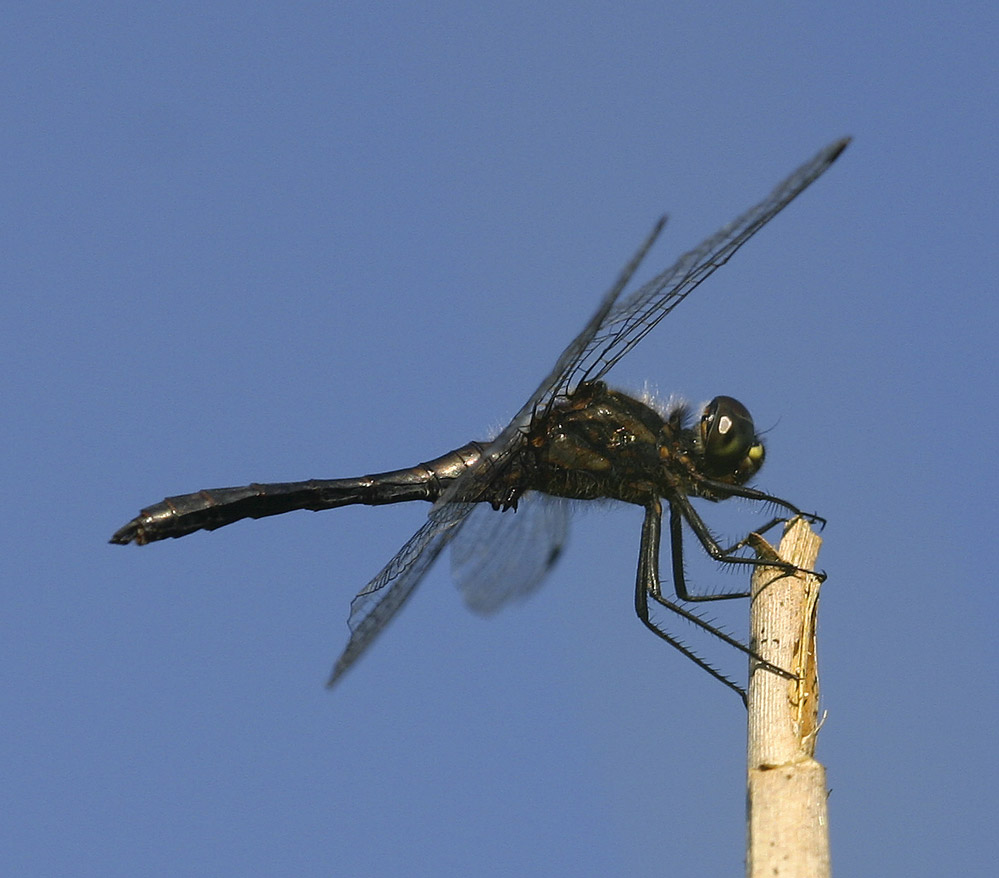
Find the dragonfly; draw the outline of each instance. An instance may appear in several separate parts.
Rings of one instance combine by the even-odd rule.
[[[683,604],[748,597],[748,591],[701,594],[688,590],[684,569],[684,527],[689,528],[707,554],[722,565],[781,565],[743,553],[747,540],[723,548],[692,503],[693,498],[716,502],[735,497],[763,504],[782,513],[756,532],[804,513],[793,503],[748,485],[764,463],[765,449],[748,409],[732,397],[715,396],[695,418],[688,404],[676,403],[662,411],[642,399],[609,388],[603,379],[656,325],[763,227],[829,168],[851,141],[844,138],[831,143],[775,187],[769,195],[629,295],[623,294],[667,221],[660,218],[599,303],[597,309],[507,426],[491,441],[471,442],[418,466],[356,478],[261,484],[205,490],[168,498],[146,509],[112,535],[111,544],[142,544],[296,510],[325,510],[353,504],[378,505],[419,500],[432,503],[427,520],[351,602],[348,643],[334,665],[327,685],[335,685],[409,599],[443,549],[452,543],[452,571],[467,604],[480,613],[491,613],[512,598],[534,592],[558,559],[568,534],[569,502],[610,499],[640,506],[644,509],[635,592],[635,610],[643,625],[745,699],[745,690],[655,620],[649,608],[662,607],[746,654],[774,673],[794,678]],[[662,591],[659,565],[664,502],[667,508],[674,599]]]

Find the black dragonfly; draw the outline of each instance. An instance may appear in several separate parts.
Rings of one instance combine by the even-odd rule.
[[[694,420],[688,407],[679,403],[663,413],[633,397],[608,388],[601,379],[666,315],[829,167],[850,142],[846,137],[826,147],[782,182],[764,199],[630,295],[620,297],[666,221],[660,219],[605,296],[591,318],[506,428],[492,441],[472,442],[416,467],[349,479],[263,484],[206,490],[169,498],[146,509],[112,536],[112,544],[146,543],[299,509],[322,510],[353,504],[377,505],[415,500],[433,502],[427,521],[352,601],[349,622],[351,635],[328,680],[331,686],[345,673],[407,600],[444,547],[465,531],[452,548],[452,570],[469,606],[488,613],[512,597],[535,590],[558,557],[567,533],[567,500],[615,499],[644,507],[635,598],[636,614],[649,629],[745,698],[745,691],[651,619],[649,599],[757,659],[749,648],[662,593],[658,571],[663,499],[668,504],[674,592],[684,602],[747,597],[747,592],[696,594],[687,591],[683,561],[683,523],[687,524],[711,559],[728,564],[758,565],[764,562],[739,553],[745,543],[722,548],[693,506],[690,497],[716,501],[736,496],[770,505],[794,516],[803,514],[796,505],[747,485],[764,462],[764,448],[747,409],[732,397],[716,396]],[[763,662],[773,672],[790,677],[786,671]]]

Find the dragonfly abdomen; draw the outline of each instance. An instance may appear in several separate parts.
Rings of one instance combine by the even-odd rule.
[[[115,533],[109,542],[117,544],[136,543],[140,545],[167,538],[178,538],[199,530],[213,530],[246,518],[260,518],[296,510],[316,511],[357,504],[380,505],[417,500],[436,501],[444,487],[481,456],[483,445],[473,442],[431,461],[405,469],[347,479],[260,484],[204,490],[168,498],[141,511],[139,515]]]

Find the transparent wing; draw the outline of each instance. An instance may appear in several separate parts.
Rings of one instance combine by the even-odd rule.
[[[402,606],[422,579],[441,551],[456,534],[475,505],[470,503],[451,503],[434,506],[426,522],[352,601],[348,624],[352,633],[347,645],[337,660],[327,684],[332,687],[361,655]]]
[[[600,379],[698,285],[729,260],[736,251],[825,171],[847,146],[851,138],[844,138],[829,145],[774,188],[770,195],[692,250],[682,255],[676,263],[613,307],[576,358],[568,364],[550,390],[556,395],[571,392],[581,381]]]
[[[512,598],[524,598],[539,586],[560,555],[567,537],[570,511],[568,502],[538,492],[528,492],[519,500],[517,508],[499,512],[486,503],[477,504],[450,548],[452,575],[470,609],[483,614],[493,613]]]

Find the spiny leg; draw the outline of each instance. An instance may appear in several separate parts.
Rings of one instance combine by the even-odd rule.
[[[765,566],[778,568],[790,573],[804,572],[824,580],[826,575],[819,571],[801,571],[792,564],[778,560],[770,560],[757,557],[749,557],[736,554],[737,550],[749,544],[748,537],[728,548],[723,549],[685,495],[678,495],[669,499],[671,511],[670,526],[674,580],[676,593],[683,600],[698,602],[748,597],[749,592],[739,592],[703,595],[691,594],[687,588],[682,561],[682,520],[686,521],[709,556],[720,563],[747,565],[753,567]],[[777,516],[754,533],[762,533],[781,523],[789,520]],[[776,499],[759,492],[752,492],[758,495],[751,498],[770,502]],[[798,512],[794,514],[810,520],[817,518]],[[791,509],[791,505],[783,501],[777,501]]]
[[[683,517],[675,504],[670,502],[670,529],[672,572],[675,592],[680,599],[693,602],[701,602],[742,598],[747,598],[751,595],[748,591],[701,595],[692,594],[687,588],[683,560],[683,540],[682,529]]]
[[[713,494],[722,497],[738,497],[768,504],[786,509],[791,514],[790,518],[801,517],[814,524],[818,524],[821,530],[826,525],[826,519],[814,513],[805,513],[793,504],[784,499],[745,485],[734,485],[708,478],[702,475],[694,474],[695,480],[703,491],[705,496]],[[778,517],[770,522],[764,529],[768,528],[781,521],[791,519]]]
[[[713,667],[678,640],[656,626],[649,616],[648,597],[651,593],[655,597],[659,589],[658,580],[658,555],[661,508],[654,524],[650,520],[653,516],[648,508],[643,524],[635,598],[636,613],[646,627],[726,686],[736,692],[747,705],[747,696],[745,690]],[[703,621],[694,617],[693,621],[705,625]]]
[[[649,616],[648,596],[652,597],[657,603],[756,660],[762,667],[788,679],[795,679],[794,675],[768,662],[744,644],[680,605],[662,596],[659,575],[659,548],[661,536],[662,507],[658,499],[652,499],[647,506],[643,523],[635,601],[636,613],[645,626],[725,685],[738,693],[745,703],[746,695],[744,690],[671,635],[656,626]]]

